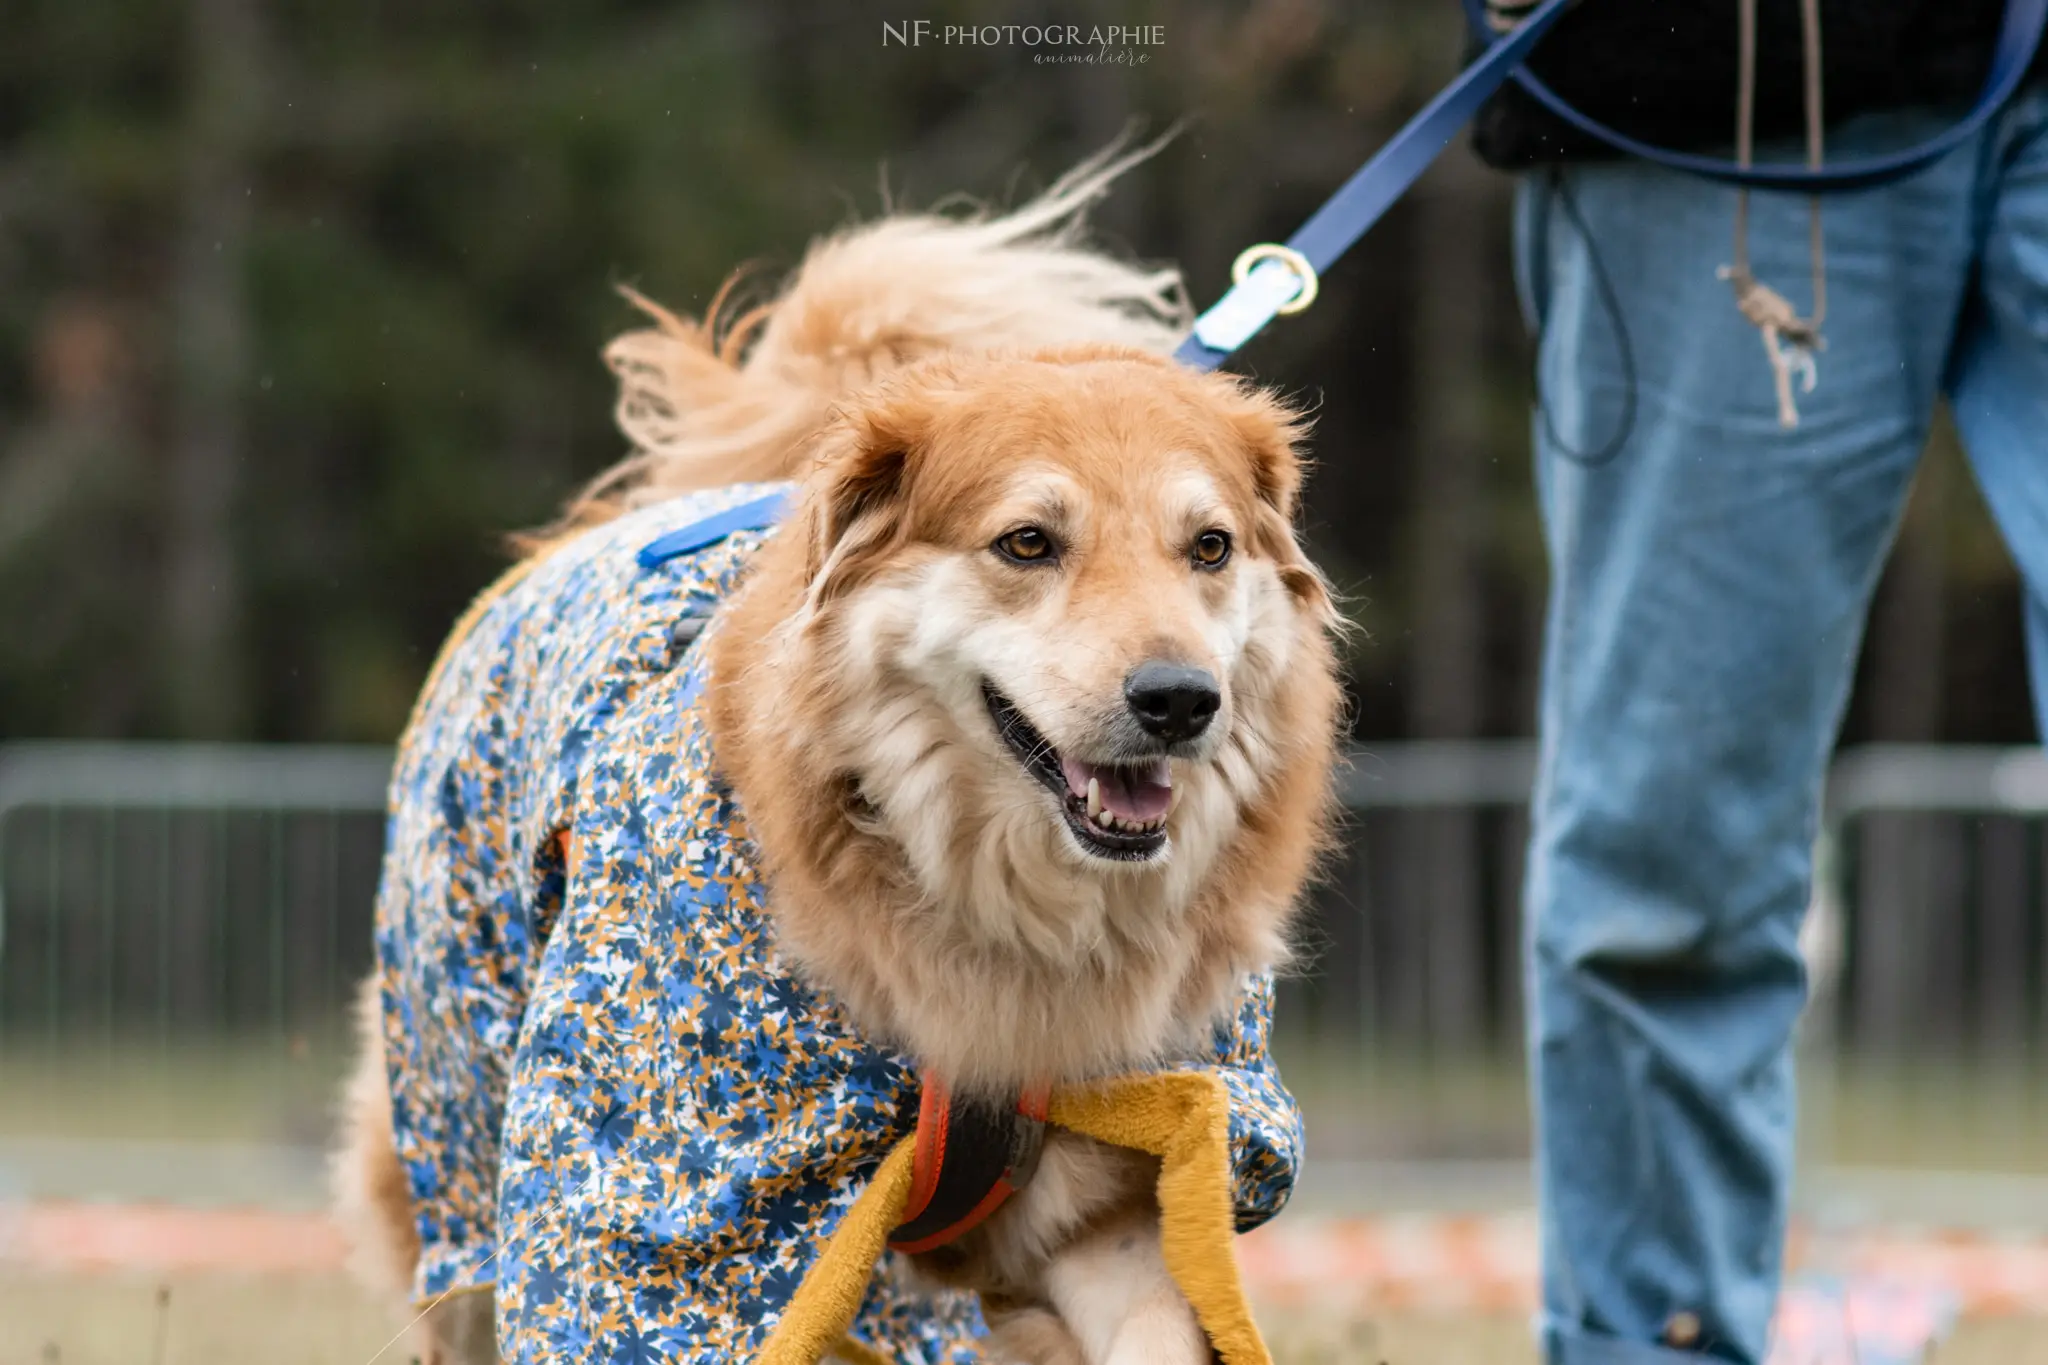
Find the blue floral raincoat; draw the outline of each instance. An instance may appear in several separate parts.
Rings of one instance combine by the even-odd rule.
[[[377,930],[397,1150],[410,1181],[422,1244],[416,1296],[497,1285],[501,1346],[508,1361],[733,1362],[757,1350],[814,1258],[881,1159],[915,1124],[919,1080],[910,1060],[866,1043],[835,1003],[802,985],[776,951],[742,814],[710,766],[699,636],[769,531],[748,529],[673,557],[641,554],[654,541],[775,490],[755,485],[662,502],[586,532],[516,570],[474,606],[444,651],[403,740],[394,780]],[[1270,983],[1250,981],[1235,1025],[1189,1065],[1216,1068],[1231,1093],[1235,1198],[1242,1228],[1264,1221],[1286,1201],[1300,1146],[1299,1113],[1267,1059]],[[915,1292],[885,1262],[854,1325],[854,1338],[902,1365],[971,1360],[982,1325],[972,1296]]]

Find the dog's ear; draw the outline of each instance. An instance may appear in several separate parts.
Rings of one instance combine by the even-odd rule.
[[[807,514],[807,605],[812,611],[843,595],[865,579],[900,537],[905,489],[913,449],[919,434],[901,411],[879,408],[845,414],[821,439],[816,479]]]
[[[1306,438],[1310,424],[1305,416],[1276,397],[1234,379],[1222,406],[1247,457],[1258,508],[1250,534],[1254,550],[1277,565],[1282,583],[1319,621],[1334,627],[1340,620],[1329,585],[1301,548],[1294,527],[1305,466],[1299,447]]]

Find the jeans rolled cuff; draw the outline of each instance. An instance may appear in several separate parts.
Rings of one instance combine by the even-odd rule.
[[[1714,1365],[1724,1358],[1696,1351],[1675,1349],[1659,1343],[1630,1341],[1608,1335],[1593,1333],[1577,1326],[1545,1322],[1541,1329],[1546,1365]]]

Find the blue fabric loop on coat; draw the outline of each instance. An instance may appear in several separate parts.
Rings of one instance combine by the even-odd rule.
[[[672,559],[705,548],[741,531],[764,530],[777,524],[787,513],[790,499],[786,492],[777,492],[736,506],[663,535],[642,548],[636,557],[641,569],[653,569]]]

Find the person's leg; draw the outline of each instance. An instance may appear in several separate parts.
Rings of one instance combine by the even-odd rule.
[[[1801,426],[1782,430],[1762,343],[1715,272],[1731,255],[1733,191],[1638,166],[1589,167],[1526,185],[1517,223],[1524,291],[1541,323],[1537,471],[1552,571],[1540,728],[1542,744],[1528,875],[1530,1044],[1543,1253],[1544,1340],[1553,1365],[1680,1361],[1679,1346],[1738,1363],[1760,1360],[1777,1288],[1791,1168],[1794,1107],[1789,1040],[1806,988],[1795,938],[1808,895],[1820,783],[1852,673],[1864,616],[1922,445],[1968,272],[1973,159],[1961,156],[1891,188],[1828,201],[1826,214],[1829,313],[1817,391],[1800,395]],[[1809,275],[1804,201],[1759,195],[1753,203],[1751,255],[1758,276],[1804,306]],[[1632,394],[1635,411],[1624,442],[1607,456]]]
[[[2034,90],[2008,112],[1996,151],[1999,172],[1985,212],[1979,285],[1967,311],[1950,378],[1951,408],[1988,504],[2011,549],[2023,579],[2029,667],[2040,734],[2048,739],[2048,92]]]

